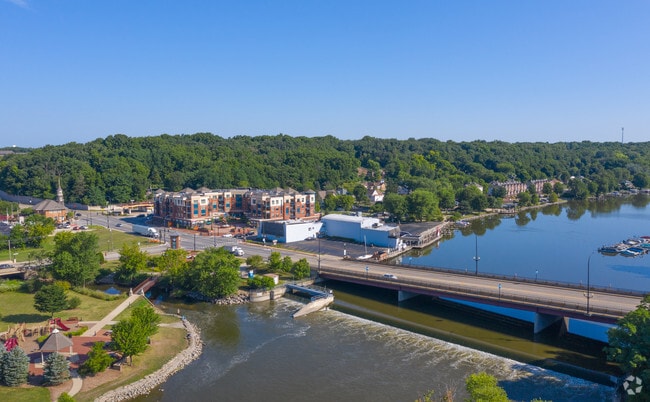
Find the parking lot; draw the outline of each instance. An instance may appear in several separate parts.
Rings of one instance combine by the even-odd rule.
[[[326,238],[319,238],[321,239],[305,240],[284,245],[288,248],[297,249],[303,251],[309,252],[314,254],[318,254],[320,248],[320,254],[339,256],[342,258],[346,255],[353,259],[363,256],[367,254],[372,254],[378,251],[384,251],[387,249],[369,244],[352,243],[348,241]]]

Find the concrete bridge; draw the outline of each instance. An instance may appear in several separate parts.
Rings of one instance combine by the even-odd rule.
[[[569,318],[612,324],[639,305],[643,297],[642,292],[625,292],[612,289],[590,287],[588,291],[585,286],[495,276],[470,274],[451,270],[422,269],[388,265],[360,263],[355,261],[336,261],[327,258],[320,263],[319,276],[323,278],[397,290],[397,301],[402,301],[417,295],[424,295],[447,298],[535,312],[534,333],[540,332],[555,322]]]

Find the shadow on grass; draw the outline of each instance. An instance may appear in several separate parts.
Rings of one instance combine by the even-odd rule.
[[[49,315],[41,314],[15,314],[11,315],[7,315],[3,316],[3,321],[19,324],[17,323],[30,323],[28,324],[36,323],[40,323],[46,321],[51,317]]]

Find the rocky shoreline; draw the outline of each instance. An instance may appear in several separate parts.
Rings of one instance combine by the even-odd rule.
[[[162,368],[138,381],[110,391],[95,399],[96,402],[102,402],[125,401],[136,397],[136,396],[148,394],[151,390],[163,383],[172,375],[186,366],[190,363],[198,358],[202,352],[203,344],[200,337],[200,330],[193,324],[183,317],[182,322],[187,332],[188,347],[182,351],[164,365]]]

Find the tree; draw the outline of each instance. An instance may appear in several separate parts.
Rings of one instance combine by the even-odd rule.
[[[69,232],[61,232],[56,234],[54,238],[55,243],[50,270],[55,279],[65,280],[76,286],[83,285],[84,287],[86,282],[94,279],[99,271],[100,262],[98,242],[98,238],[95,234],[81,231],[77,233]]]
[[[644,385],[639,400],[650,400],[650,387],[646,386],[650,383],[650,295],[646,295],[637,308],[627,314],[619,320],[616,326],[608,330],[609,346],[605,348],[606,353],[609,360],[619,363],[624,371],[641,379]]]
[[[340,208],[345,211],[350,211],[354,205],[355,201],[355,197],[352,195],[341,195],[336,198],[336,204],[337,208]]]
[[[113,359],[104,349],[104,342],[95,342],[91,348],[88,354],[88,358],[82,365],[79,369],[80,374],[85,376],[88,375],[92,376],[99,372],[102,372],[107,369],[110,365]]]
[[[413,191],[412,193],[407,196],[408,213],[415,221],[432,220],[442,220],[442,215],[438,206],[438,202],[435,196],[432,192],[418,189]]]
[[[144,306],[135,307],[131,314],[131,320],[135,321],[144,331],[148,337],[153,335],[158,332],[158,325],[160,322],[160,317],[151,306],[147,305],[142,305]]]
[[[56,312],[64,310],[68,307],[68,301],[65,289],[61,286],[57,284],[43,286],[41,289],[34,294],[34,306],[36,310],[46,313],[50,313],[52,318]]]
[[[361,184],[357,184],[352,191],[355,198],[358,203],[366,203],[369,201],[368,194],[368,189],[364,186]]]
[[[472,374],[466,379],[466,388],[470,396],[470,401],[508,402],[509,400],[504,389],[498,386],[498,383],[496,378],[484,372]]]
[[[144,330],[136,321],[130,320],[123,320],[112,326],[112,331],[111,338],[117,349],[123,353],[124,357],[128,359],[130,364],[132,364],[132,357],[142,353],[146,350],[148,338]]]
[[[271,289],[275,286],[275,282],[273,278],[266,276],[257,275],[248,280],[248,286],[254,289]]]
[[[305,258],[302,258],[293,265],[292,271],[295,278],[299,280],[305,278],[310,277],[311,273],[310,270],[310,266],[308,262]]]
[[[256,254],[251,256],[247,257],[246,262],[247,265],[254,269],[259,269],[263,267],[264,265],[264,261],[262,256]]]
[[[29,371],[29,358],[26,354],[23,349],[17,346],[3,356],[2,367],[3,378],[2,379],[5,385],[12,387],[21,385],[27,382]]]
[[[394,216],[396,220],[400,221],[404,219],[407,213],[407,203],[405,197],[394,193],[389,193],[384,196],[383,203],[386,209],[390,214]]]
[[[43,372],[45,383],[49,385],[57,385],[66,381],[70,378],[69,361],[65,357],[55,351],[49,355],[45,360],[44,365],[44,372]]]
[[[281,264],[280,269],[282,272],[290,272],[292,268],[293,264],[293,262],[290,256],[285,256],[282,260]]]
[[[271,252],[268,258],[268,267],[270,271],[276,272],[280,271],[280,270],[282,266],[282,258],[280,253],[278,252]]]
[[[120,265],[116,271],[116,276],[118,280],[123,281],[132,282],[137,273],[144,270],[147,265],[147,256],[146,252],[140,250],[139,245],[135,244],[131,245],[125,243],[120,250],[120,258],[119,256]]]
[[[183,249],[170,249],[165,250],[156,260],[156,266],[164,273],[172,277],[178,277],[182,271],[187,267],[187,251]]]
[[[198,254],[195,258],[189,265],[187,272],[188,276],[188,285],[194,290],[210,298],[223,297],[236,293],[239,282],[239,259],[227,251],[221,248],[209,248]]]

